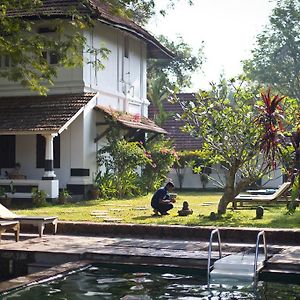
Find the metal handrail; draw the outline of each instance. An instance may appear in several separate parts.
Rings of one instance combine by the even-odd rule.
[[[257,278],[257,273],[258,255],[259,247],[260,237],[262,237],[263,241],[264,250],[265,260],[266,262],[267,258],[267,248],[266,244],[265,231],[260,231],[257,236],[256,246],[254,262],[254,271],[255,281]]]
[[[218,242],[219,258],[222,258],[222,254],[221,243],[220,233],[218,228],[212,230],[210,237],[208,253],[208,257],[207,274],[207,281],[209,286],[210,276],[211,262],[212,244],[213,236],[214,236],[216,232],[218,237]]]

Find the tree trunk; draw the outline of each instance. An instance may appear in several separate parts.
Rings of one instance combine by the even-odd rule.
[[[218,207],[218,214],[225,214],[228,205],[234,198],[235,197],[234,188],[233,186],[226,186],[224,190],[224,192],[219,202]]]
[[[235,196],[235,186],[234,188],[235,182],[235,172],[232,172],[232,170],[230,170],[226,180],[226,185],[224,189],[224,192],[219,202],[218,207],[218,214],[225,214],[226,212],[227,207],[230,202],[232,202]]]
[[[226,185],[224,189],[224,192],[219,202],[218,207],[218,214],[225,214],[226,212],[227,207],[230,202],[233,202],[234,198],[243,190],[258,179],[258,177],[244,178],[236,184],[235,183],[235,178],[236,172],[233,171],[235,170],[229,170],[229,172],[228,176],[226,180]]]

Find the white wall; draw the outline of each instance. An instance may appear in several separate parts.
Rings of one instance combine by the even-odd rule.
[[[103,60],[104,69],[96,71],[92,64],[85,64],[83,70],[83,77],[86,91],[91,90],[96,90],[101,94],[99,104],[108,106],[121,111],[126,111],[135,114],[140,114],[147,115],[147,108],[149,103],[146,97],[146,47],[145,43],[130,35],[126,34],[122,31],[103,24],[97,24],[93,32],[86,32],[87,45],[94,48],[105,47],[111,51],[108,60]],[[128,58],[124,57],[124,40],[126,36],[128,40],[129,49],[129,54]],[[84,53],[84,59],[86,62],[95,60],[95,57],[85,50]]]
[[[68,184],[91,184],[93,175],[96,171],[96,155],[97,147],[106,140],[103,138],[98,144],[94,142],[96,135],[102,132],[103,128],[96,128],[96,121],[100,114],[93,109],[96,103],[101,105],[110,106],[115,109],[136,114],[148,115],[147,110],[149,103],[146,97],[146,44],[142,41],[115,28],[99,23],[92,32],[85,32],[88,46],[97,48],[106,47],[111,50],[108,60],[103,62],[105,66],[104,70],[96,71],[93,65],[86,63],[82,68],[78,67],[74,69],[60,69],[57,77],[54,81],[54,86],[50,89],[49,94],[64,94],[94,91],[98,92],[100,96],[93,100],[86,106],[84,111],[61,135],[60,145],[61,165],[60,169],[55,169],[55,173],[60,182],[60,189]],[[42,179],[44,169],[36,169],[36,135],[19,135],[16,139],[16,161],[22,165],[21,172],[31,179]],[[20,86],[18,83],[10,82],[0,78],[0,96],[14,96],[35,94]],[[70,168],[90,169],[90,176],[77,177],[79,176],[70,177]],[[124,57],[124,39],[126,35],[129,42],[129,55],[128,59]],[[92,61],[96,58],[84,49],[83,54],[85,62]]]
[[[203,187],[201,182],[199,174],[194,174],[190,168],[185,168],[184,178],[183,183],[183,188],[196,189],[202,189]],[[283,183],[283,179],[281,175],[282,173],[280,169],[276,169],[278,170],[273,171],[268,175],[267,175],[262,178],[262,188],[276,188]],[[213,170],[210,176],[221,182],[225,182],[224,172],[222,176],[222,171],[218,169],[218,171]],[[169,172],[168,177],[172,179],[176,187],[180,187],[178,177],[176,173],[175,169],[171,169],[170,174]],[[209,180],[205,188],[220,188],[218,185],[214,184],[214,180]],[[218,172],[220,175],[219,177]]]

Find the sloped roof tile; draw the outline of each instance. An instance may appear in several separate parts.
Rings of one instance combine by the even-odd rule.
[[[153,121],[145,117],[138,114],[137,115],[133,115],[129,113],[125,112],[122,112],[118,111],[106,106],[97,105],[96,104],[95,109],[103,112],[114,119],[123,126],[126,127],[145,130],[146,131],[164,134],[165,134],[169,133],[164,129],[155,124]]]
[[[96,94],[94,93],[80,93],[82,94],[59,95],[37,96],[0,97],[0,134],[11,134],[24,132],[28,133],[32,132],[33,134],[37,133],[50,132],[56,133],[60,131],[62,127],[74,117]]]
[[[163,125],[162,127],[169,133],[168,137],[169,137],[174,141],[174,145],[177,151],[188,150],[196,150],[201,148],[202,144],[201,139],[193,137],[187,133],[183,132],[181,129],[184,125],[184,121],[176,119],[176,113],[182,113],[183,111],[179,103],[172,103],[168,101],[163,101],[163,109],[167,112],[171,114]],[[181,93],[176,96],[184,101],[195,98],[195,93]],[[154,119],[156,114],[158,113],[158,109],[151,103],[149,107],[149,118]]]

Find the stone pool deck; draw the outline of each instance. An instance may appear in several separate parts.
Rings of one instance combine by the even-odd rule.
[[[12,259],[22,257],[27,260],[29,269],[33,272],[69,262],[88,261],[95,261],[104,264],[109,263],[127,265],[140,265],[158,267],[175,267],[198,270],[205,274],[207,266],[208,242],[212,228],[205,227],[166,226],[117,224],[82,223],[74,222],[60,222],[58,226],[58,235],[52,235],[47,233],[41,238],[35,233],[20,233],[20,242],[15,242],[13,233],[4,234],[0,246],[0,256],[11,257]],[[283,274],[293,274],[300,283],[300,230],[274,230],[266,229],[266,233],[269,259],[262,274],[271,274],[279,277]],[[223,255],[244,251],[254,251],[257,233],[262,229],[219,228],[221,234]],[[212,254],[213,261],[218,258],[218,250],[215,244]],[[7,283],[0,283],[0,292],[7,287]]]

